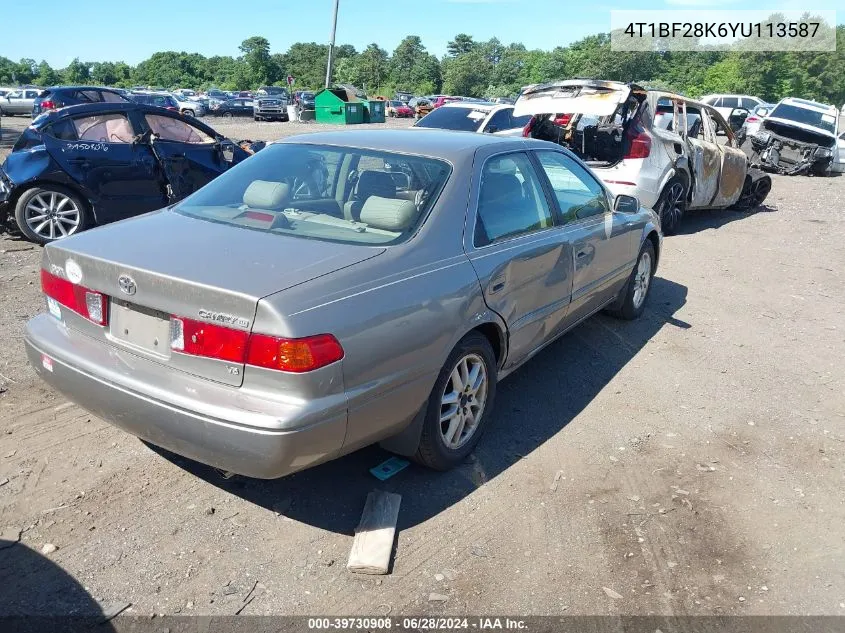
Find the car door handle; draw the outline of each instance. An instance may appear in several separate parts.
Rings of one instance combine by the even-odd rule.
[[[589,253],[587,249],[579,251],[576,254],[576,258],[580,259],[588,256]]]
[[[505,277],[497,277],[491,281],[489,293],[494,294],[499,292],[505,288],[506,282]]]

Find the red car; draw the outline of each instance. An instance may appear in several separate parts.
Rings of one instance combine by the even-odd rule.
[[[461,97],[448,96],[444,95],[437,95],[433,101],[432,104],[435,109],[449,102],[454,101],[458,101],[462,100]]]
[[[402,118],[409,118],[414,116],[414,110],[405,103],[399,100],[392,100],[387,103],[386,112],[388,116]]]

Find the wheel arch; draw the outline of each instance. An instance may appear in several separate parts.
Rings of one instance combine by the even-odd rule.
[[[49,186],[58,187],[69,191],[81,199],[80,201],[92,215],[92,219],[96,220],[94,206],[88,196],[82,190],[79,186],[74,183],[69,183],[42,178],[38,178],[27,182],[14,189],[8,200],[9,208],[14,213],[19,199],[28,191],[34,188]]]

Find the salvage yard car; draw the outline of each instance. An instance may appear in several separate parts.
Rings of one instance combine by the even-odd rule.
[[[499,105],[491,103],[463,101],[456,101],[443,105],[416,122],[413,127],[475,132],[514,136],[522,136],[523,130],[531,119],[531,114],[520,117],[513,117],[513,105]]]
[[[33,108],[34,101],[38,96],[40,90],[36,88],[25,88],[13,91],[0,98],[0,115],[31,115]]]
[[[31,241],[45,243],[69,236],[95,224],[101,224],[148,212],[176,202],[204,185],[249,154],[196,120],[187,120],[176,112],[131,102],[71,106],[39,116],[21,135],[0,170],[0,225],[12,214],[19,230]]]
[[[834,106],[797,98],[787,98],[780,101],[768,115],[755,135],[749,138],[753,150],[752,161],[757,162],[762,169],[786,175],[804,174],[823,175],[830,173],[837,153],[838,112]]]
[[[460,464],[475,447],[492,416],[497,383],[562,334],[598,310],[609,309],[625,320],[638,317],[645,307],[662,244],[656,216],[630,196],[613,196],[575,155],[550,143],[477,134],[408,130],[354,131],[291,137],[271,145],[177,205],[50,244],[44,249],[41,276],[48,312],[28,321],[25,338],[29,361],[44,380],[84,408],[152,444],[224,470],[259,478],[277,478],[377,442],[437,470]]]
[[[686,209],[753,208],[763,203],[771,188],[771,177],[750,167],[747,156],[738,146],[733,131],[714,108],[676,94],[644,89],[635,84],[593,80],[568,80],[531,86],[523,90],[514,108],[514,116],[535,115],[525,132],[527,136],[563,144],[585,160],[614,193],[632,195],[658,213],[664,234],[677,232]]]
[[[93,103],[123,103],[129,100],[126,95],[117,89],[107,88],[100,86],[54,86],[41,91],[33,103],[32,112],[33,119],[46,112],[62,108],[66,106]]]

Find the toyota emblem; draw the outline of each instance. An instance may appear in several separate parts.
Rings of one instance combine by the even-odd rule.
[[[129,295],[134,295],[137,289],[136,283],[129,275],[123,274],[118,279],[118,285],[120,289],[124,294]]]

